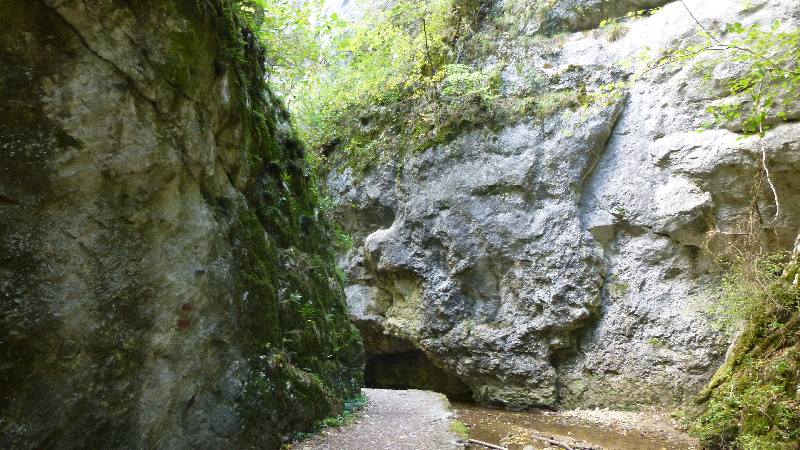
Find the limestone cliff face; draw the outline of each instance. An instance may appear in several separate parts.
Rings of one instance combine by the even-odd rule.
[[[664,66],[645,74],[620,96],[597,101],[584,108],[562,108],[553,113],[467,129],[452,141],[417,153],[391,158],[360,175],[347,168],[332,171],[327,184],[339,202],[340,221],[356,238],[356,247],[340,258],[352,282],[346,289],[351,313],[364,334],[368,357],[381,359],[421,349],[433,363],[465,383],[478,401],[521,407],[540,405],[625,406],[638,403],[668,404],[681,401],[700,390],[721,362],[729,340],[716,332],[699,311],[714,282],[714,268],[701,248],[711,228],[734,234],[747,214],[755,191],[773,248],[789,248],[800,224],[800,125],[778,125],[764,141],[767,163],[782,204],[776,221],[773,197],[765,183],[758,184],[762,144],[725,129],[696,132],[708,119],[704,108],[726,95],[725,82],[738,69],[712,57],[683,66]],[[495,33],[493,52],[472,62],[479,67],[501,70],[503,94],[530,96],[533,101],[545,101],[547,93],[569,90],[583,92],[624,79],[638,56],[680,46],[695,38],[697,25],[680,2],[557,1],[548,3],[535,20],[518,24],[513,33]],[[686,1],[700,21],[770,23],[776,19],[797,25],[800,15],[796,1]],[[594,29],[606,16],[665,3],[658,13],[628,22],[611,37],[607,29]],[[515,13],[516,2],[493,2],[483,21]],[[551,30],[568,31],[548,38]]]
[[[284,437],[322,417],[340,411],[344,397],[355,393],[361,384],[362,356],[359,334],[348,322],[344,298],[329,249],[327,225],[318,219],[315,193],[285,113],[264,85],[259,52],[229,1],[9,0],[0,9],[0,298],[0,448],[277,448]]]

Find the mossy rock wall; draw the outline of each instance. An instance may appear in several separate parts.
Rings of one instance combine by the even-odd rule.
[[[692,431],[701,438],[706,448],[775,449],[794,449],[800,441],[800,313],[797,309],[798,292],[790,292],[792,298],[783,298],[794,302],[794,307],[777,309],[767,304],[761,306],[762,311],[757,311],[735,344],[725,365],[719,369],[708,389],[698,397],[703,411],[695,420]]]
[[[345,399],[358,393],[363,363],[360,335],[350,324],[329,246],[330,229],[320,218],[314,184],[284,111],[265,85],[260,51],[230,1],[159,0],[37,1],[8,0],[0,10],[0,93],[0,358],[0,448],[276,448],[295,431],[310,428],[317,419],[340,412]]]

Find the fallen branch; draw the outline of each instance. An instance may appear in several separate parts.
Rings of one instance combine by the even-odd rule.
[[[566,443],[542,436],[533,434],[529,436],[537,440],[544,442],[550,445],[556,446],[562,448],[566,450],[576,450]],[[471,444],[475,444],[478,445],[495,450],[509,450],[505,447],[504,447],[474,439],[470,439],[467,441]]]
[[[549,438],[542,436],[535,435],[531,435],[533,438],[554,446],[560,447],[566,450],[574,450],[572,447],[567,444],[566,443]]]
[[[505,447],[497,446],[497,445],[481,441],[474,439],[469,439],[467,443],[479,445],[485,447],[496,450],[509,450]]]

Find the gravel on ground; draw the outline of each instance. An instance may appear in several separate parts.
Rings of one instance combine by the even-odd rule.
[[[590,422],[595,424],[599,427],[616,430],[622,433],[637,433],[643,435],[657,437],[663,441],[665,448],[679,448],[689,450],[700,448],[697,440],[689,436],[679,421],[671,416],[667,411],[656,408],[645,409],[640,411],[617,411],[606,408],[597,408],[593,409],[582,409],[570,410],[554,413],[567,420],[572,420],[582,423]]]
[[[292,446],[292,450],[440,450],[463,449],[463,444],[459,442],[460,437],[450,429],[454,416],[450,409],[449,403],[444,395],[428,391],[406,390],[362,389],[368,399],[366,407],[360,412],[353,423],[341,427],[326,429],[319,434]]]

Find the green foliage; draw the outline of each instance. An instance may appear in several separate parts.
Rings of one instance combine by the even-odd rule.
[[[499,73],[476,70],[466,64],[453,64],[453,42],[473,24],[475,11],[481,3],[471,0],[404,0],[397,2],[388,10],[382,7],[370,8],[365,16],[351,23],[322,15],[319,1],[307,0],[296,3],[291,0],[240,0],[240,7],[247,13],[265,48],[271,81],[286,98],[299,133],[311,150],[307,156],[312,165],[323,164],[332,150],[336,148],[337,157],[358,168],[362,168],[390,149],[420,149],[450,138],[454,129],[482,117],[496,97],[499,85]],[[400,118],[412,121],[400,125],[398,132],[392,130]]]
[[[449,64],[443,68],[440,87],[442,95],[453,98],[462,98],[466,97],[477,96],[489,101],[497,98],[499,74],[486,73],[481,71],[476,71],[464,64]]]
[[[586,104],[584,99],[580,98],[580,94],[576,91],[572,89],[566,89],[566,90],[547,92],[535,97],[534,102],[530,111],[535,115],[543,117],[554,115],[560,111],[578,107]]]
[[[789,449],[800,437],[800,399],[797,394],[800,380],[800,288],[791,282],[796,263],[788,259],[786,253],[760,254],[747,247],[743,250],[734,245],[720,260],[728,268],[722,279],[718,302],[709,310],[716,322],[731,331],[745,320],[747,325],[737,341],[727,362],[716,374],[708,390],[700,396],[705,408],[692,424],[692,432],[700,438],[706,446],[745,449]]]
[[[358,392],[363,374],[363,349],[358,331],[350,324],[330,242],[332,237],[329,223],[319,213],[319,193],[303,159],[303,147],[291,130],[277,121],[284,112],[265,83],[263,57],[270,68],[270,51],[280,53],[276,46],[290,43],[261,39],[262,49],[255,42],[253,33],[267,33],[276,10],[263,9],[269,2],[237,1],[223,3],[225,41],[220,42],[220,63],[228,71],[237,122],[244,124],[243,143],[254,178],[244,192],[248,207],[240,211],[231,233],[234,250],[234,272],[237,340],[249,369],[242,398],[236,406],[251,430],[268,423],[275,423],[281,433],[266,434],[267,447],[274,447],[288,430],[310,428],[315,420],[341,411],[343,399]],[[219,208],[229,214],[230,205],[220,204]],[[294,27],[274,32],[289,33]],[[273,416],[275,410],[281,410],[280,418]],[[283,13],[301,14],[284,9]]]
[[[359,411],[363,410],[369,400],[366,395],[362,393],[350,399],[346,400],[343,412],[340,416],[325,418],[321,423],[322,427],[326,428],[343,426],[352,423],[356,418]]]
[[[504,95],[500,93],[502,64],[486,69],[466,63],[470,45],[484,37],[493,42],[492,32],[477,31],[484,4],[476,0],[400,0],[390,8],[376,7],[352,23],[322,16],[317,2],[310,0],[301,1],[296,12],[286,8],[286,0],[240,1],[259,30],[270,62],[285,54],[284,63],[270,64],[272,81],[286,97],[299,134],[308,146],[307,158],[312,166],[325,168],[343,163],[361,171],[382,158],[395,157],[401,153],[423,150],[448,141],[471,127],[506,123],[528,117],[537,119],[551,116],[566,110],[574,111],[594,103],[610,103],[618,98],[614,93],[588,94],[584,86],[560,87],[558,91],[546,91],[552,80],[540,72],[524,67],[519,72],[531,86],[524,92]],[[542,0],[529,5],[524,2],[507,2],[503,15],[516,19],[523,12],[543,17],[554,4],[549,0]],[[529,43],[537,48],[545,44],[555,47],[560,38],[547,39]],[[276,26],[282,21],[290,23],[285,29]],[[343,247],[348,247],[346,238],[340,240]]]
[[[450,424],[449,428],[451,432],[455,433],[457,435],[461,438],[465,440],[469,438],[469,430],[462,422],[457,420],[453,420]]]
[[[800,349],[795,335],[793,346],[780,350],[769,358],[757,359],[744,359],[736,371],[727,382],[718,387],[707,403],[705,411],[692,425],[692,433],[699,437],[706,447],[754,450],[769,449],[791,449],[800,438],[800,400],[796,397],[800,367]]]
[[[736,125],[744,134],[764,136],[771,123],[788,119],[787,109],[796,106],[800,97],[800,30],[783,30],[781,22],[777,21],[766,31],[758,24],[745,27],[740,23],[728,24],[718,33],[704,29],[700,32],[701,42],[669,53],[660,61],[659,65],[690,60],[709,52],[725,52],[724,60],[740,67],[739,74],[726,83],[730,98],[723,102],[709,106],[708,111],[713,117],[710,125]]]
[[[783,279],[782,274],[788,257],[785,251],[761,255],[742,253],[722,256],[720,261],[726,269],[721,279],[720,286],[712,295],[714,300],[707,305],[705,312],[719,330],[732,334],[739,328],[741,323],[752,319],[755,312],[766,305],[775,308],[800,308],[798,293],[795,287]]]
[[[716,374],[709,387],[699,399],[705,408],[693,423],[692,431],[707,447],[747,449],[793,449],[800,438],[800,319],[800,290],[791,280],[797,264],[784,253],[764,253],[754,223],[760,223],[751,217],[747,231],[726,246],[722,254],[715,255],[725,270],[715,299],[706,310],[713,323],[723,330],[732,333],[746,324],[725,364]],[[657,65],[683,63],[714,51],[724,55],[702,61],[693,69],[697,75],[709,80],[712,68],[720,63],[732,64],[737,74],[727,81],[728,97],[708,107],[713,126],[737,127],[743,134],[764,137],[771,124],[789,119],[787,108],[795,105],[800,97],[800,71],[797,66],[800,55],[800,30],[784,31],[778,21],[767,31],[756,25],[727,24],[721,32],[715,33],[700,26],[701,42],[669,53]],[[765,155],[763,172],[771,186]]]
[[[646,62],[625,82],[619,82],[603,86],[601,91],[613,95],[620,95],[641,77],[658,68],[670,65],[683,65],[691,61],[696,63],[692,69],[697,76],[710,81],[714,67],[724,63],[738,66],[737,75],[726,81],[727,99],[708,105],[707,110],[712,120],[702,128],[706,129],[716,126],[737,127],[744,135],[756,135],[763,137],[773,124],[792,119],[790,115],[800,100],[800,29],[787,30],[777,21],[766,31],[758,24],[745,27],[740,23],[725,24],[719,31],[712,31],[699,24],[699,42],[677,49],[667,51],[657,60],[646,54],[640,56]],[[610,19],[602,22],[600,26],[613,32],[613,28],[621,19]],[[638,11],[627,15],[651,14],[659,9]],[[629,67],[632,61],[621,61],[620,65]]]
[[[343,118],[356,115],[367,106],[388,104],[405,99],[426,95],[431,90],[432,78],[449,58],[449,48],[445,41],[452,0],[437,0],[433,1],[403,0],[387,11],[376,8],[365,17],[329,35],[325,47],[325,59],[331,63],[313,73],[309,73],[303,84],[303,94],[293,108],[299,132],[312,148],[319,148],[341,134]]]
[[[349,250],[353,248],[355,244],[354,238],[339,225],[335,224],[333,227],[334,239],[334,244],[340,252]]]
[[[292,448],[293,444],[308,438],[322,430],[328,428],[335,428],[351,424],[356,420],[359,411],[363,410],[367,406],[368,399],[366,395],[362,393],[346,400],[341,414],[325,418],[316,423],[312,432],[299,432],[294,435],[291,443],[287,444],[283,448],[288,450]]]
[[[307,79],[307,72],[315,70],[322,62],[325,35],[343,25],[337,16],[322,16],[320,13],[324,0],[238,0],[240,11],[248,19],[249,27],[255,34],[265,51],[265,67],[271,86],[290,103],[297,91]]]

